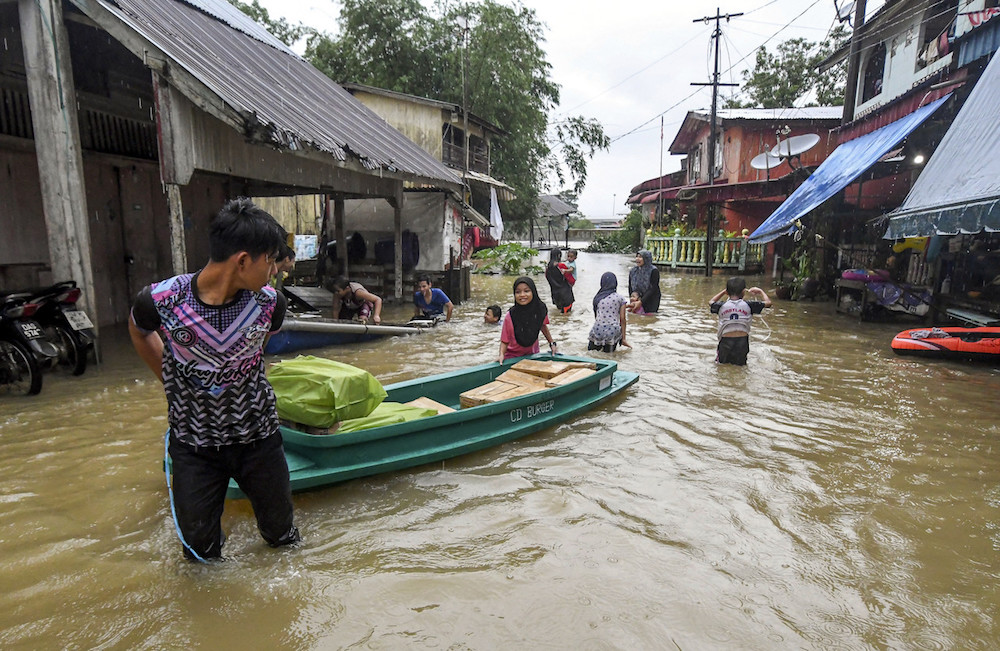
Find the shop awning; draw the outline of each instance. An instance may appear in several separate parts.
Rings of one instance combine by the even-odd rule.
[[[462,210],[464,217],[475,225],[488,230],[490,226],[490,220],[469,205],[462,203]]]
[[[839,145],[803,184],[796,189],[750,236],[750,241],[756,243],[766,243],[794,230],[794,222],[804,216],[851,183],[881,158],[934,113],[951,95],[946,95],[902,118],[870,133]]]
[[[649,193],[647,196],[643,197],[640,201],[641,204],[647,204],[656,202],[661,199],[665,201],[675,199],[680,188],[675,187]]]
[[[516,195],[512,187],[493,177],[483,173],[470,170],[463,174],[464,178],[471,183],[478,183],[485,187],[487,190],[491,188],[495,189],[500,200],[505,201],[511,201],[516,199]]]
[[[1000,143],[1000,129],[997,125],[997,104],[1000,100],[1000,57],[994,56],[901,206],[889,214],[890,219],[885,238],[894,239],[913,236],[948,235],[986,231],[1000,231],[1000,158],[997,154]]]

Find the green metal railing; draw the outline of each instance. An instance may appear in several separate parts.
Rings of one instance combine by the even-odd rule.
[[[676,235],[671,237],[657,236],[647,236],[645,248],[651,252],[655,264],[662,267],[667,266],[671,268],[705,267],[706,240],[704,236],[686,237]],[[764,259],[764,244],[751,244],[742,237],[726,238],[717,238],[713,242],[713,250],[714,254],[712,264],[714,268],[727,268],[742,271],[761,267]]]

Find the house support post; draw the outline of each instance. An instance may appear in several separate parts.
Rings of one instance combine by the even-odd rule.
[[[402,277],[403,273],[402,266],[403,253],[402,248],[402,225],[403,191],[401,182],[397,188],[395,195],[390,201],[394,211],[394,297],[399,301],[402,297]]]
[[[169,213],[171,259],[174,275],[179,275],[187,272],[186,242],[184,230],[184,222],[183,207],[180,186],[172,183],[165,184],[167,194]]]
[[[88,214],[77,113],[77,109],[67,33],[65,27],[61,0],[18,0],[18,10],[40,181],[42,204],[47,233],[50,264],[54,281],[75,280],[82,292],[83,306],[94,318],[95,324],[100,322],[95,293]]]
[[[341,196],[334,198],[334,226],[335,232],[337,260],[337,275],[348,277],[348,266],[347,243],[345,235],[345,199]]]

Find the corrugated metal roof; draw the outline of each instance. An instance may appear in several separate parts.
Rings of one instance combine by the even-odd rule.
[[[558,217],[565,216],[577,211],[577,208],[554,195],[542,195],[538,197],[537,215],[540,217]]]
[[[83,12],[111,33],[120,32],[120,25],[105,25],[109,14],[170,59],[170,64],[184,70],[242,118],[247,135],[286,150],[314,149],[333,155],[337,160],[406,180],[424,180],[454,188],[461,186],[461,180],[438,160],[412,142],[319,71],[285,47],[274,44],[249,17],[233,11],[224,0],[96,0],[103,12],[86,0],[70,0]],[[199,106],[213,108],[204,97],[188,97]],[[146,51],[136,52],[132,42],[133,52],[145,60]],[[168,65],[163,73],[170,80],[171,71]],[[179,88],[188,95],[191,89]]]
[[[489,175],[470,170],[463,173],[463,177],[468,181],[481,184],[496,190],[498,194],[498,198],[503,201],[511,201],[517,199],[514,189],[510,186],[495,178]]]
[[[717,109],[717,119],[726,120],[762,120],[766,121],[783,120],[840,120],[843,112],[843,107],[818,106],[798,108],[794,107],[784,108],[749,108]],[[700,117],[706,121],[710,120],[710,110],[696,110],[689,112],[689,116]]]
[[[182,0],[196,7],[206,13],[234,28],[260,41],[294,56],[294,51],[260,25],[252,20],[247,20],[247,16],[226,0]]]

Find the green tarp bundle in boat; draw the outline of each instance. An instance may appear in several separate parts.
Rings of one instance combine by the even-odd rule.
[[[362,369],[332,360],[310,356],[299,356],[273,364],[268,373],[268,379],[274,390],[277,401],[277,411],[280,418],[318,428],[329,428],[336,422],[368,416],[386,397],[386,391],[374,376]]]
[[[343,421],[336,430],[337,434],[356,431],[395,424],[437,415],[437,410],[392,402],[381,402],[368,416]]]

